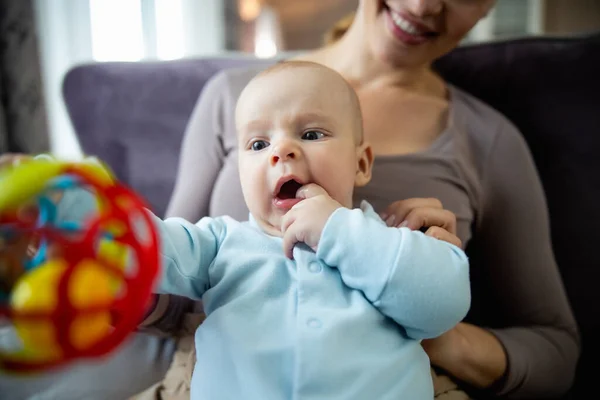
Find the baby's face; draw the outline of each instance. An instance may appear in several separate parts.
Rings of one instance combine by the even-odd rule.
[[[360,172],[365,146],[361,144],[361,131],[360,120],[352,113],[359,112],[351,101],[343,80],[337,81],[331,77],[332,72],[325,73],[317,68],[296,67],[277,70],[250,83],[239,98],[236,114],[236,125],[238,130],[240,178],[245,199],[250,211],[261,227],[269,234],[279,235],[282,216],[300,200],[296,198],[296,192],[303,185],[314,183],[325,189],[331,197],[346,207],[351,207],[353,190]]]

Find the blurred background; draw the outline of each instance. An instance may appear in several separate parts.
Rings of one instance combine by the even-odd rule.
[[[170,60],[183,58],[222,55],[232,52],[267,58],[286,52],[310,49],[322,45],[324,35],[336,21],[355,9],[358,0],[0,0],[0,130],[0,154],[7,151],[37,152],[50,150],[62,157],[80,156],[80,150],[67,117],[61,97],[61,84],[65,73],[73,66],[81,63],[113,61]],[[464,45],[486,41],[537,35],[577,35],[600,30],[600,0],[498,0],[495,10],[476,27],[465,41]]]

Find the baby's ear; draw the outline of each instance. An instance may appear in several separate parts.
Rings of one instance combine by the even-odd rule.
[[[360,187],[364,186],[369,183],[371,179],[372,169],[374,157],[372,147],[368,143],[364,142],[357,147],[357,167],[355,179],[355,186]]]

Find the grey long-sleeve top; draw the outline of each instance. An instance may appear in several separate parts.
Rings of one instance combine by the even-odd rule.
[[[473,307],[466,320],[488,329],[500,340],[508,355],[508,372],[496,393],[510,398],[544,398],[562,393],[571,385],[580,350],[577,327],[562,284],[551,246],[546,202],[541,184],[530,153],[521,135],[508,120],[485,104],[455,87],[450,86],[450,115],[448,127],[427,151],[409,155],[376,157],[372,180],[369,185],[356,191],[355,202],[367,200],[380,212],[396,200],[418,197],[434,197],[440,199],[445,207],[457,215],[459,236],[465,245],[473,240],[477,247],[477,263],[472,266]],[[194,222],[205,216],[228,215],[240,220],[247,220],[248,210],[244,202],[238,176],[234,107],[240,91],[260,69],[250,68],[221,72],[206,85],[195,108],[183,141],[178,177],[167,215],[182,217]],[[180,325],[185,299],[171,297],[167,311],[154,326],[164,330]]]

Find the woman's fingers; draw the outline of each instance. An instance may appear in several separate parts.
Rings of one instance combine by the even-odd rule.
[[[0,155],[0,169],[11,166],[16,166],[21,162],[23,161],[31,158],[31,156],[25,154],[11,153],[6,153],[8,154],[4,154]]]
[[[403,221],[398,221],[398,227],[407,227],[413,230],[417,230],[422,228],[437,227],[443,228],[455,236],[457,232],[457,223],[455,214],[450,211],[444,209],[430,208],[417,208],[410,211]]]
[[[381,218],[385,220],[386,224],[391,227],[407,227],[412,230],[426,229],[426,235],[448,242],[462,248],[462,242],[457,236],[457,221],[454,213],[443,208],[441,201],[435,198],[413,198],[394,202],[381,214]]]
[[[381,214],[381,218],[387,222],[389,226],[396,226],[403,222],[408,214],[415,209],[424,208],[443,209],[441,201],[435,198],[412,198],[394,202]]]
[[[436,226],[432,226],[426,231],[425,235],[433,237],[439,240],[445,241],[458,247],[462,249],[462,242],[456,235],[451,233],[444,229]]]

